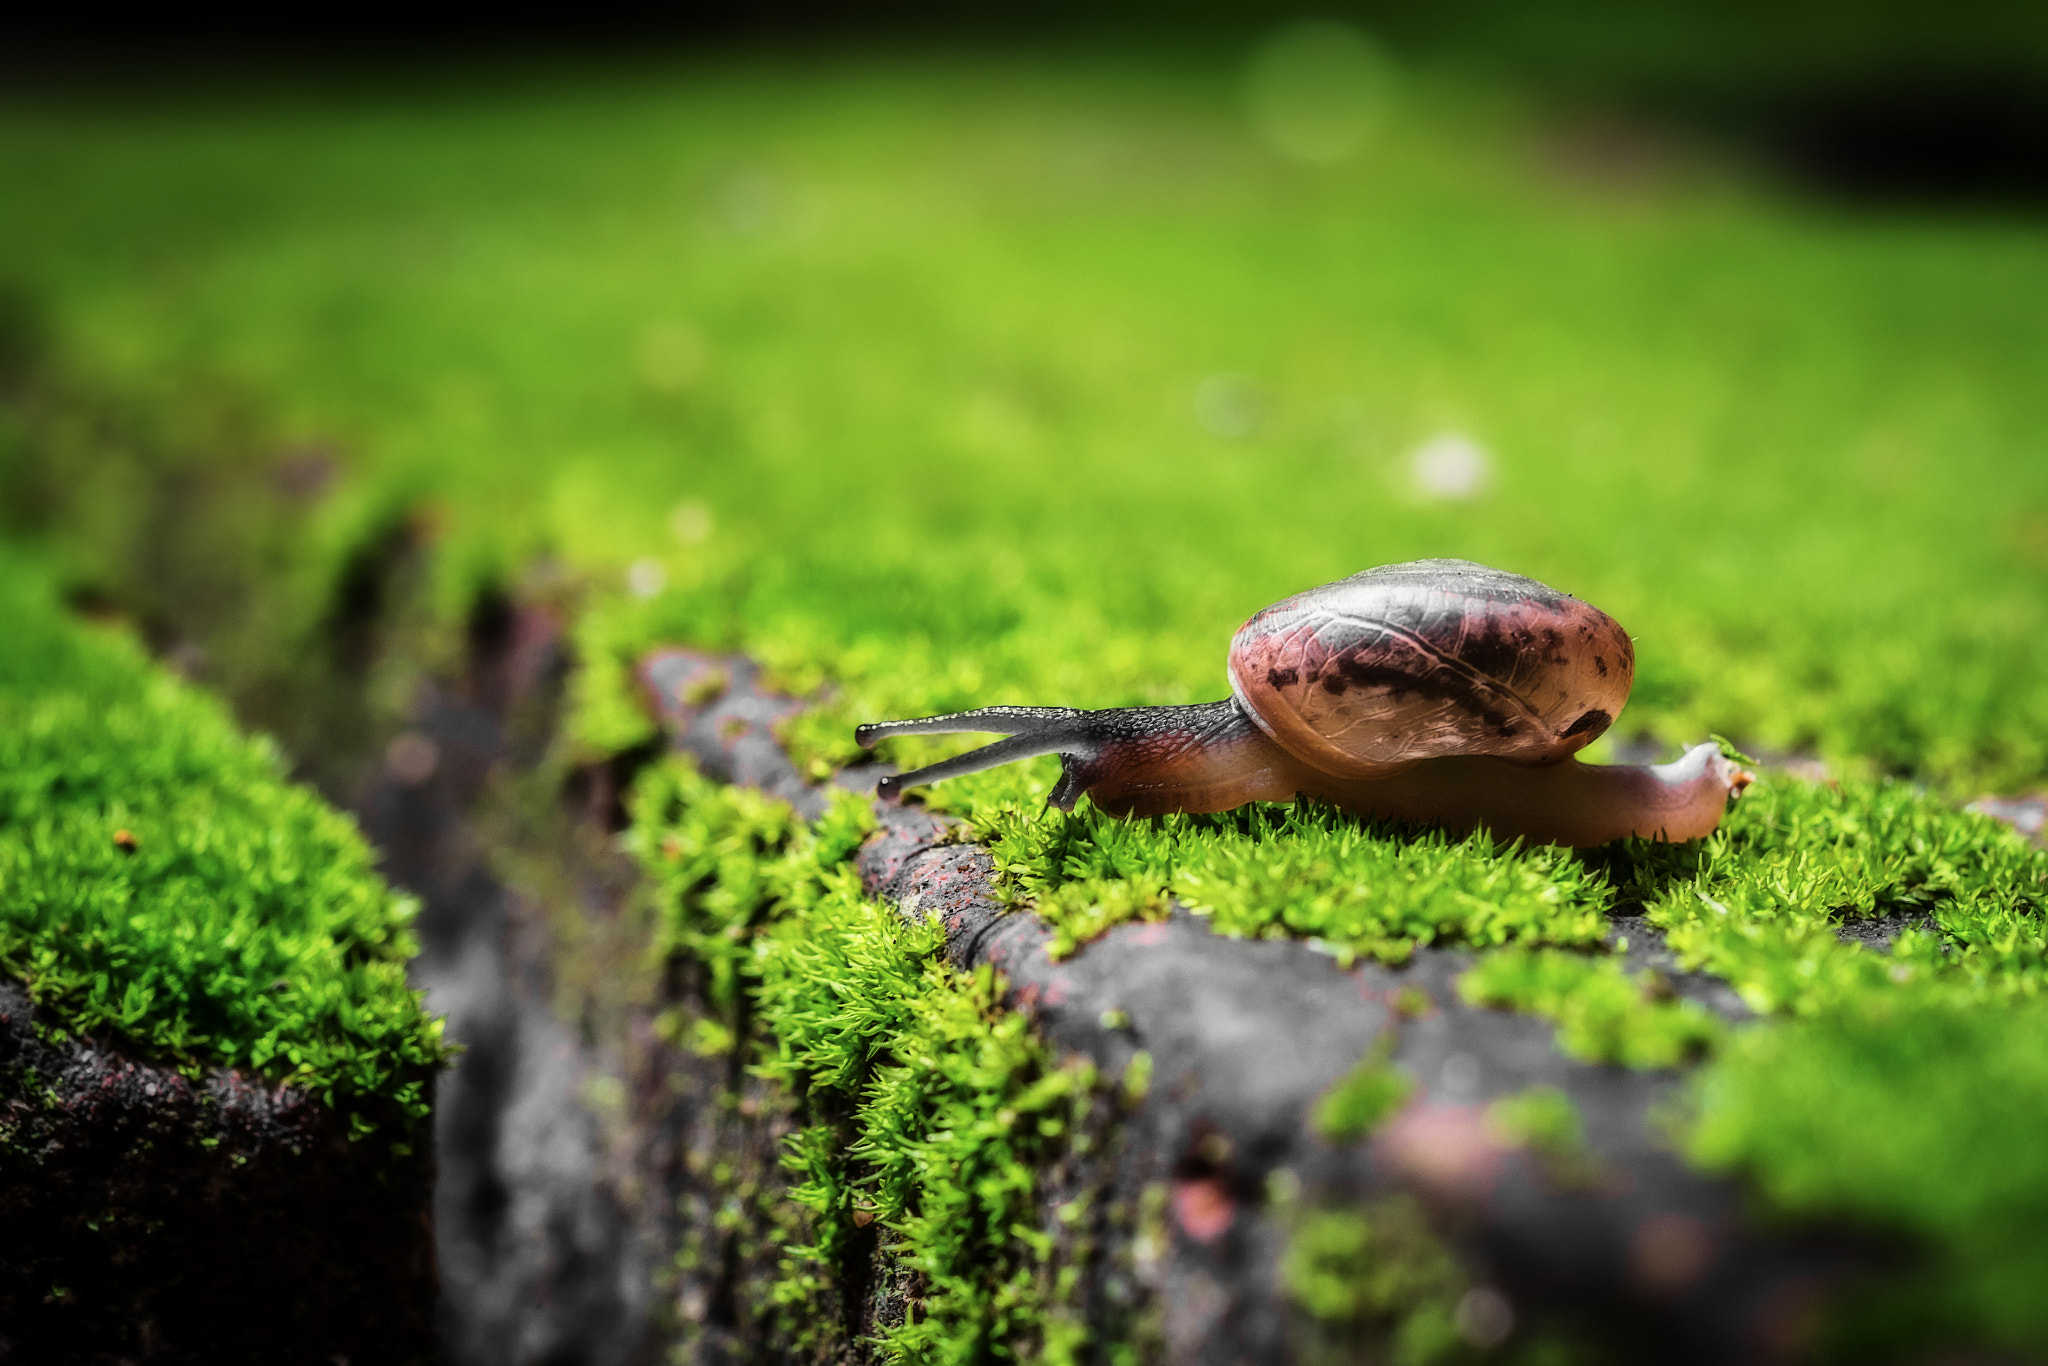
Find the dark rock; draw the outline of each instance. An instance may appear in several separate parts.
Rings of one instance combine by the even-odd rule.
[[[301,1362],[427,1362],[434,1359],[432,1231],[426,1215],[433,1163],[427,1133],[392,1112],[369,1137],[351,1141],[348,1118],[301,1091],[218,1069],[192,1080],[89,1039],[57,1040],[18,982],[0,981],[0,1318],[0,1361]]]
[[[1939,935],[1939,929],[1932,916],[1923,912],[1896,911],[1880,915],[1851,917],[1840,920],[1835,926],[1836,937],[1842,942],[1862,945],[1877,953],[1888,953],[1900,935],[1911,929]]]
[[[640,665],[641,680],[674,748],[694,755],[707,775],[729,783],[758,788],[784,800],[812,819],[824,810],[823,795],[802,779],[774,736],[773,725],[801,709],[801,702],[771,693],[761,685],[759,666],[745,656],[709,654],[693,650],[665,649],[650,654]]]
[[[1675,997],[1696,1001],[1724,1019],[1741,1022],[1755,1015],[1726,981],[1709,973],[1684,970],[1679,964],[1678,956],[1667,947],[1663,932],[1638,910],[1625,910],[1609,915],[1609,944],[1619,946],[1625,941],[1624,958],[1628,970],[1635,974],[1647,970],[1658,972]]]

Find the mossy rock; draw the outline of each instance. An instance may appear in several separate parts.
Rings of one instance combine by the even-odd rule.
[[[2043,859],[2009,832],[1895,784],[1829,787],[1773,778],[1713,842],[1560,855],[1545,913],[1496,931],[1526,850],[1352,823],[1347,851],[1316,811],[1254,812],[1193,828],[1006,814],[990,850],[962,822],[796,784],[792,765],[767,773],[745,713],[764,705],[742,660],[721,662],[734,686],[693,700],[686,684],[713,661],[665,650],[641,673],[683,757],[651,767],[637,784],[629,842],[654,879],[663,944],[696,987],[677,1037],[780,1083],[799,1113],[781,1186],[755,1178],[707,1243],[791,1245],[779,1268],[757,1267],[759,1305],[821,1304],[849,1285],[904,1284],[905,1320],[854,1317],[820,1349],[861,1355],[865,1329],[884,1360],[1231,1361],[1453,1361],[1527,1352],[1591,1360],[1875,1360],[1947,1345],[2031,1350],[2043,1330],[2024,1285],[2038,1259],[2040,1175],[2020,1136],[2047,1108],[2032,999]],[[1257,842],[1262,866],[1297,869],[1270,888],[1190,906],[1190,892],[1225,885],[1210,873],[1230,837]],[[1019,897],[1019,874],[1047,884],[1085,872],[1175,888],[1174,899]],[[1827,884],[1803,894],[1775,849],[1791,839],[1832,848]],[[1056,1075],[1076,1094],[1118,1097],[1110,1132],[1046,1103]],[[1372,905],[1317,899],[1313,872],[1335,886],[1367,877]],[[737,786],[742,757],[811,815]],[[1302,943],[1308,911],[1359,927]],[[1440,889],[1426,897],[1393,877],[1412,862]],[[1460,896],[1455,873],[1508,890]],[[1814,964],[1774,995],[1786,961]]]
[[[35,561],[8,553],[0,570],[0,918],[0,1335],[26,1360],[423,1361],[432,1353],[431,1082],[446,1049],[405,975],[413,907],[376,876],[369,848],[348,820],[285,776],[275,748],[239,733],[221,705],[149,661],[123,631],[68,617]]]

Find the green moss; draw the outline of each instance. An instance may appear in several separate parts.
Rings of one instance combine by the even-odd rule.
[[[1261,804],[1217,816],[1170,816],[1151,822],[1116,820],[1085,804],[1075,812],[1030,816],[1012,804],[976,808],[975,827],[989,841],[1003,885],[1017,899],[1031,898],[1065,943],[1086,940],[1122,914],[1153,914],[1169,896],[1208,919],[1217,932],[1236,937],[1302,937],[1324,944],[1346,964],[1362,955],[1393,963],[1405,961],[1419,944],[1446,943],[1482,946],[1527,942],[1596,946],[1605,936],[1604,906],[1611,892],[1604,878],[1558,848],[1497,847],[1483,832],[1464,839],[1381,826],[1309,802],[1283,806]]]
[[[1895,1351],[1897,1343],[1946,1338],[1989,1341],[2026,1354],[2048,1340],[2048,1310],[2039,1289],[2048,1279],[2048,1152],[2039,1139],[2048,1123],[2048,1006],[2036,998],[1997,1007],[1955,996],[1906,991],[1870,995],[1777,1027],[1740,1032],[1699,1080],[1687,1150],[1697,1162],[1745,1173],[1780,1211],[1855,1224],[1905,1242],[1915,1263],[1837,1321],[1835,1333],[1865,1355]]]
[[[1368,1056],[1351,1072],[1334,1084],[1317,1102],[1310,1118],[1319,1134],[1332,1143],[1352,1142],[1369,1134],[1404,1105],[1414,1090],[1414,1081],[1388,1064],[1384,1048]]]
[[[0,805],[0,968],[26,982],[34,999],[67,1029],[116,1037],[141,1053],[188,1068],[237,1067],[292,1081],[353,1114],[360,1134],[391,1106],[410,1123],[426,1116],[426,1077],[445,1058],[438,1021],[430,1020],[404,977],[414,905],[375,876],[373,855],[350,821],[287,780],[275,749],[239,734],[221,705],[152,665],[121,631],[84,627],[60,612],[42,575],[16,557],[0,566]]]
[[[796,726],[807,757],[847,758],[847,721],[997,701],[1107,705],[1220,697],[1228,633],[1265,602],[1372,563],[1450,552],[1534,573],[1614,611],[1645,643],[1626,730],[1690,742],[1709,729],[1960,789],[2048,778],[2048,560],[2041,548],[2048,479],[2030,441],[2048,415],[2030,360],[2048,340],[2042,254],[2023,224],[1815,215],[1735,176],[1678,172],[1621,211],[1525,152],[1554,130],[1516,94],[1418,69],[1369,153],[1327,170],[1291,165],[1255,137],[1240,105],[1240,54],[1077,53],[668,64],[330,87],[319,99],[221,88],[18,102],[0,113],[0,176],[44,189],[0,204],[0,251],[53,371],[0,453],[17,516],[56,515],[75,564],[147,587],[133,479],[95,435],[104,399],[141,412],[202,483],[217,450],[331,449],[341,467],[262,605],[277,627],[319,619],[342,564],[395,509],[431,505],[433,603],[452,622],[485,586],[545,565],[554,582],[668,622],[643,634],[744,645],[795,683],[832,682],[829,717]],[[1467,499],[1431,498],[1408,458],[1443,431],[1466,433],[1490,454],[1492,480]],[[617,674],[592,673],[585,738],[610,745],[637,729]],[[1218,423],[1198,399],[1211,376],[1239,375],[1247,421]]]
[[[1538,1085],[1501,1098],[1487,1106],[1486,1127],[1503,1142],[1529,1151],[1551,1182],[1564,1187],[1596,1188],[1604,1174],[1600,1160],[1587,1144],[1582,1116],[1570,1097],[1555,1087]]]
[[[1561,1158],[1571,1158],[1585,1151],[1583,1121],[1576,1106],[1566,1094],[1554,1087],[1536,1086],[1497,1100],[1487,1107],[1487,1121],[1490,1129],[1510,1142]]]
[[[1153,1070],[1153,1060],[1149,1051],[1139,1050],[1133,1056],[1120,1081],[1120,1088],[1125,1099],[1134,1106],[1144,1100],[1149,1093]]]
[[[988,968],[962,975],[936,960],[942,932],[863,897],[848,858],[873,824],[866,804],[842,792],[820,823],[803,827],[782,803],[707,780],[682,759],[651,768],[636,784],[629,843],[656,882],[662,949],[705,970],[710,1001],[760,1022],[747,1053],[756,1072],[805,1101],[806,1122],[790,1144],[791,1198],[807,1214],[808,1240],[789,1248],[776,1294],[793,1340],[817,1335],[817,1296],[843,1275],[860,1229],[876,1224],[891,1236],[891,1260],[916,1276],[913,1311],[883,1331],[884,1355],[891,1361],[1071,1360],[1081,1331],[1065,1307],[1078,1273],[1062,1264],[1055,1235],[1043,1227],[1039,1181],[1052,1157],[1097,1142],[1086,1121],[1104,1091],[1086,1063],[1058,1063],[1024,1017],[1002,1009],[1002,981]]]
[[[1977,1278],[1974,1271],[2028,1238],[2030,1192],[2048,1177],[2009,1163],[1952,1189],[1932,1150],[1977,1122],[1959,1112],[1992,1096],[2020,1096],[2011,1113],[2029,1117],[2048,1092],[2020,1062],[2035,1044],[2025,1028],[2010,1048],[1950,1057],[1955,1099],[1928,1113],[1887,1051],[1931,1020],[1970,1018],[1963,1001],[1987,1011],[1985,1030],[2006,1027],[2035,991],[2042,856],[1999,826],[1935,805],[1901,785],[1764,783],[1731,816],[1723,832],[1695,847],[1630,845],[1580,856],[1377,830],[1315,808],[1255,809],[1220,817],[1114,823],[1089,810],[1027,818],[1011,806],[980,815],[1012,893],[1037,889],[1039,908],[1076,943],[1129,907],[1152,914],[1166,896],[1227,888],[1201,908],[1237,932],[1302,933],[1353,945],[1522,936],[1482,956],[1459,982],[1467,1000],[1555,1018],[1560,1046],[1582,1060],[1664,1068],[1718,1053],[1703,1079],[1693,1150],[1699,1161],[1753,1171],[1784,1210],[1852,1216],[1911,1236],[1940,1260],[1936,1289],[1896,1302],[1892,1321],[1917,1313],[1901,1330],[1923,1335],[1980,1321],[2003,1341],[2023,1342],[2040,1327],[2016,1299],[2017,1277]],[[867,1002],[908,998],[907,978],[872,979],[854,958],[827,955],[770,1014],[794,1041],[784,1051],[789,1077],[858,1075]],[[1605,929],[1604,911],[1618,896],[1642,897],[1688,962],[1722,970],[1758,1006],[1814,1022],[1731,1030],[1696,1003],[1676,998],[1656,972],[1630,973],[1618,957],[1545,946],[1546,937],[1587,944]],[[1581,1185],[1600,1179],[1568,1099],[1541,1090],[1505,1100],[1489,1114],[1505,1141],[1528,1147],[1555,1181]],[[1405,1097],[1406,1081],[1370,1060],[1319,1105],[1316,1122],[1335,1142],[1363,1133]],[[1886,954],[1837,939],[1843,920],[1905,910],[1944,932],[1908,933]],[[708,788],[701,801],[742,811],[775,842],[794,839],[786,818],[756,797]],[[1891,1152],[1881,1163],[1836,1161],[1857,1126],[1883,1126]],[[729,881],[734,904],[758,905],[759,874],[745,869],[699,877],[706,896]],[[1791,1051],[1810,1045],[1830,1087],[1781,1085]],[[853,1206],[859,1186],[841,1175],[813,1179],[820,1214]],[[1930,1028],[1924,1067],[1962,1043],[1953,1029]],[[708,961],[744,954],[733,938],[691,939]],[[964,1013],[953,1046],[1000,1034],[992,1016],[975,1026]],[[957,1302],[1003,1303],[998,1291],[961,1284]],[[974,1116],[1013,1085],[998,1067]],[[716,845],[697,839],[677,847],[684,863]],[[1843,1064],[1868,1034],[1872,1051],[1861,1068]],[[1250,871],[1262,867],[1282,891],[1264,892]],[[844,927],[876,912],[839,907]],[[1999,1201],[2022,1213],[2004,1224],[1991,1212]],[[813,955],[822,929],[795,929]],[[902,1106],[921,1115],[929,1097]]]
[[[1979,1335],[2015,1348],[2048,1341],[2048,1318],[2039,1311],[2048,1175],[2027,1135],[2048,1117],[2048,1017],[2041,1012],[2048,936],[2048,857],[2001,825],[1930,802],[1903,784],[1770,784],[1695,855],[1643,875],[1647,888],[1667,879],[1648,911],[1688,962],[1725,976],[1753,1006],[1790,1019],[1732,1033],[1698,1081],[1689,1151],[1706,1165],[1743,1170],[1781,1210],[1851,1220],[1905,1239],[1926,1261],[1835,1326],[1850,1344]],[[1836,926],[1888,914],[1900,933],[1884,953],[1839,939]]]
[[[1323,1331],[1323,1338],[1310,1346],[1311,1360],[1329,1353],[1352,1360],[1363,1350],[1376,1360],[1384,1349],[1399,1366],[1416,1366],[1445,1359],[1459,1346],[1452,1315],[1465,1281],[1456,1263],[1427,1227],[1420,1210],[1410,1201],[1397,1196],[1360,1209],[1310,1209],[1294,1212],[1279,1275],[1285,1292]]]
[[[1434,1000],[1428,993],[1420,988],[1411,984],[1400,987],[1389,999],[1389,1004],[1398,1019],[1417,1019],[1426,1018],[1436,1009]]]
[[[1486,955],[1459,979],[1459,991],[1470,1003],[1545,1016],[1559,1023],[1557,1042],[1564,1052],[1583,1061],[1617,1063],[1635,1067],[1671,1067],[1696,1057],[1711,1047],[1723,1031],[1719,1020],[1695,1001],[1670,998],[1655,973],[1629,974],[1618,961],[1551,950],[1514,949]]]
[[[1682,867],[1644,873],[1649,915],[1688,966],[1703,967],[1728,979],[1758,1011],[1808,1013],[1860,994],[1931,979],[1993,995],[2034,994],[2048,979],[2048,857],[2006,826],[1929,800],[1905,784],[1848,782],[1837,785],[1780,782],[1761,785],[1743,803],[1723,834],[1703,845]],[[1898,917],[1899,935],[1883,955],[1840,940],[1835,926],[1882,916]]]
[[[1069,957],[1081,946],[1117,924],[1139,921],[1157,922],[1166,919],[1173,903],[1164,890],[1128,881],[1111,882],[1079,881],[1060,885],[1036,901],[1034,909],[1052,928],[1055,935],[1047,947],[1048,955],[1056,960]]]

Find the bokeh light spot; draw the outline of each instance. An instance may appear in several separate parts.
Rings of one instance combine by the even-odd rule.
[[[1407,461],[1416,493],[1427,499],[1461,501],[1475,498],[1484,492],[1491,478],[1492,459],[1477,442],[1462,433],[1446,432],[1435,435],[1414,450]]]
[[[628,587],[636,598],[649,599],[660,593],[667,583],[667,574],[663,564],[651,558],[641,558],[632,564],[627,573]]]
[[[1284,26],[1262,41],[1251,56],[1244,78],[1244,96],[1253,127],[1272,149],[1291,160],[1312,164],[1333,164],[1354,156],[1367,144],[1383,120],[1392,101],[1393,73],[1389,61],[1372,40],[1351,26],[1329,21],[1304,21]]]

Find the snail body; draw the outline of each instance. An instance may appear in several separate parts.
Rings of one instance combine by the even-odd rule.
[[[1091,711],[1044,707],[990,707],[924,719],[861,725],[855,736],[864,747],[892,734],[992,731],[1010,738],[880,784],[885,799],[902,790],[1038,754],[1060,753],[1063,772],[1048,801],[1069,811],[1084,792],[1111,815],[1225,811],[1251,801],[1315,797],[1361,814],[1565,845],[1593,845],[1631,835],[1680,841],[1708,834],[1753,776],[1729,763],[1710,742],[1663,766],[1585,765],[1573,756],[1613,724],[1633,684],[1634,647],[1618,623],[1592,606],[1528,578],[1459,560],[1428,560],[1373,569],[1290,597],[1254,615],[1234,636],[1227,659],[1232,696],[1214,704]]]

